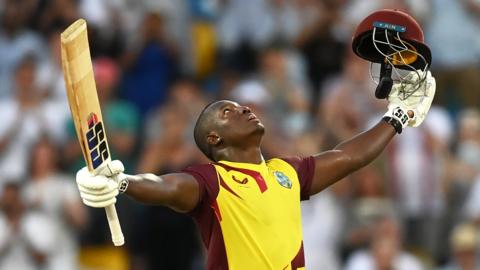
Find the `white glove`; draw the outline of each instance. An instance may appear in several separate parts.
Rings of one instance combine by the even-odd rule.
[[[389,102],[389,112],[394,110],[398,107],[405,112],[412,111],[413,113],[413,117],[409,117],[408,122],[405,124],[411,127],[417,127],[423,122],[429,110],[435,94],[436,86],[436,82],[430,71],[427,71],[425,80],[418,86],[418,81],[425,77],[425,73],[419,69],[417,72],[411,71],[404,79],[410,83],[403,83],[405,84],[398,83],[393,85],[390,95],[387,99]],[[411,92],[415,86],[420,88],[414,93],[404,99],[405,92]]]
[[[76,181],[83,203],[89,206],[97,208],[103,208],[116,202],[116,197],[119,193],[119,183],[125,178],[123,173],[124,167],[121,161],[116,160],[109,163],[101,169],[99,171],[97,175],[93,174],[89,172],[87,166],[78,171],[76,175]]]

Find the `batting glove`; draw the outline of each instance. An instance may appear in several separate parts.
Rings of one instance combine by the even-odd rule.
[[[82,200],[85,205],[97,208],[103,208],[116,202],[116,197],[119,193],[119,187],[123,186],[123,179],[127,178],[123,175],[124,167],[123,165],[119,160],[115,160],[98,170],[98,174],[94,174],[89,171],[87,167],[85,167],[78,171],[76,175],[76,181]]]
[[[405,126],[415,127],[419,126],[424,120],[431,106],[435,94],[436,86],[435,78],[432,76],[430,71],[427,71],[426,77],[424,71],[417,71],[415,72],[410,72],[405,79],[408,83],[397,83],[393,85],[391,92],[387,100],[389,101],[388,110],[383,119],[394,126],[397,132],[400,133]],[[419,88],[412,94],[407,94],[412,92],[417,87]],[[425,77],[423,82],[418,81]],[[411,117],[407,112],[411,111]]]

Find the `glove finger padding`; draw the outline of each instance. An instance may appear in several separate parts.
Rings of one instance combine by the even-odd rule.
[[[117,182],[113,180],[109,180],[106,187],[100,190],[98,189],[91,189],[88,187],[78,185],[79,190],[82,195],[85,194],[91,195],[94,196],[101,196],[105,195],[110,194],[113,192],[117,192],[118,195],[118,184]]]
[[[436,85],[435,80],[430,71],[428,71],[423,82],[417,82],[424,77],[424,72],[419,70],[415,72],[410,72],[405,79],[406,83],[397,83],[393,85],[392,90],[388,98],[391,105],[399,106],[406,111],[410,110],[414,112],[414,116],[409,119],[408,126],[415,127],[419,126],[424,120],[430,108],[435,93]],[[407,94],[413,92],[413,94]]]
[[[98,174],[101,175],[107,176],[108,177],[116,175],[124,172],[124,167],[123,163],[119,160],[115,160],[108,163],[104,166],[98,170]]]
[[[81,198],[92,202],[97,202],[108,201],[114,198],[118,195],[118,190],[112,190],[112,191],[106,194],[98,195],[94,195],[86,193],[81,193]]]
[[[431,75],[430,71],[428,71],[426,79],[422,86],[425,90],[425,95],[421,97],[415,109],[414,108],[415,114],[415,118],[409,122],[409,126],[416,127],[420,125],[424,120],[431,106],[436,90],[436,83],[435,78]]]
[[[90,189],[95,190],[101,190],[107,187],[108,183],[108,178],[102,175],[95,175],[89,172],[86,166],[79,171],[77,172],[76,179],[77,185],[80,186]]]
[[[96,202],[84,199],[82,199],[83,203],[88,206],[96,208],[104,208],[111,205],[116,203],[116,197],[114,197],[109,200],[100,202]]]
[[[79,186],[77,186],[80,192],[83,193],[92,195],[96,195],[98,196],[110,193],[112,191],[110,187],[106,186],[105,188],[101,189],[91,189],[91,188],[78,185]]]

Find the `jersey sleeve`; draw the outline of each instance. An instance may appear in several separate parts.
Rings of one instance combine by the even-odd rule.
[[[310,191],[315,169],[315,160],[313,156],[312,156],[302,158],[300,157],[287,157],[282,159],[291,165],[295,170],[297,174],[300,183],[301,191],[301,200],[308,200],[310,196]]]
[[[203,165],[190,166],[181,171],[183,172],[192,175],[199,185],[199,200],[196,207],[189,213],[192,216],[196,217],[202,213],[204,209],[209,209],[212,203],[215,201],[219,191],[219,187],[218,178],[215,168],[212,164],[201,164]]]

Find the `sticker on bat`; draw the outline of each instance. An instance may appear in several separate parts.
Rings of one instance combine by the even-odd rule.
[[[92,162],[93,170],[99,167],[105,160],[109,158],[109,154],[106,142],[105,134],[103,125],[101,121],[98,121],[97,114],[91,113],[87,119],[88,126],[89,128],[86,134],[86,137],[89,151]]]

